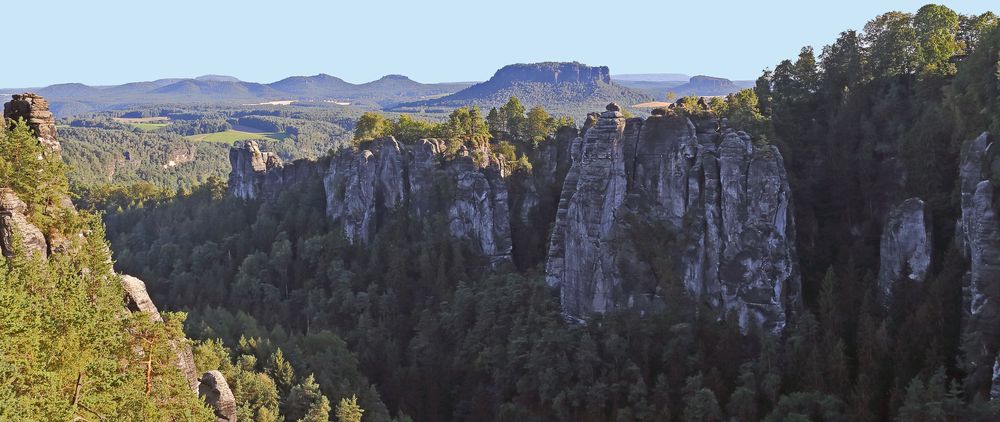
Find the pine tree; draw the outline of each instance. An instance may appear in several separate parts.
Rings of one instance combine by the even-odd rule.
[[[336,414],[338,422],[361,422],[364,411],[358,404],[356,395],[352,395],[350,399],[346,398],[342,398],[337,407]]]

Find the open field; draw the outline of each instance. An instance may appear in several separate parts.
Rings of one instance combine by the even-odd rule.
[[[285,139],[287,135],[282,132],[267,133],[267,132],[258,133],[236,130],[228,130],[228,131],[206,134],[202,134],[187,136],[186,138],[193,141],[225,143],[232,143],[241,140],[260,139],[274,141],[281,141]]]
[[[147,132],[154,131],[169,125],[169,123],[129,123],[129,125]]]
[[[144,118],[114,118],[113,120],[117,122],[126,124],[144,131],[148,132],[157,130],[170,124],[170,119],[165,117],[146,117]]]

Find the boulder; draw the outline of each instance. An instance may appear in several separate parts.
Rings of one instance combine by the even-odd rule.
[[[213,409],[216,416],[216,422],[236,422],[236,405],[235,398],[225,378],[222,373],[216,370],[207,372],[202,376],[198,390],[199,396]]]
[[[157,322],[164,322],[157,308],[149,296],[143,281],[135,277],[127,275],[122,275],[122,283],[125,293],[125,300],[126,308],[131,312],[141,312],[149,315],[150,319]]]

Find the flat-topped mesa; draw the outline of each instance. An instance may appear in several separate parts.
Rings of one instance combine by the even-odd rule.
[[[610,72],[608,66],[589,66],[576,62],[542,62],[544,63],[514,64],[505,66],[496,72],[490,81],[500,83],[523,82],[558,83],[578,83],[589,84],[602,83],[611,84]]]
[[[648,118],[624,120],[613,104],[586,126],[583,137],[574,140],[571,151],[573,163],[565,179],[554,229],[551,236],[546,275],[549,284],[560,289],[563,312],[572,319],[582,319],[590,314],[625,308],[655,309],[660,293],[651,264],[641,259],[642,237],[673,238],[670,249],[646,252],[675,255],[675,270],[688,293],[724,313],[735,312],[741,327],[759,326],[770,332],[781,332],[789,315],[798,307],[800,286],[790,191],[781,155],[773,145],[755,145],[747,134],[726,129],[715,118],[694,122],[689,118],[664,112]]]
[[[4,104],[4,118],[8,127],[18,120],[24,120],[37,138],[49,150],[58,153],[62,148],[57,140],[55,123],[53,114],[49,109],[49,104],[44,98],[33,93],[13,94],[12,100]]]
[[[932,249],[932,240],[929,221],[924,202],[918,198],[910,198],[891,209],[884,227],[880,243],[880,264],[878,281],[884,305],[888,305],[891,301],[893,286],[901,280],[906,279],[916,282],[923,282],[931,265]]]
[[[992,181],[1000,170],[1000,156],[990,150],[995,148],[993,136],[984,132],[974,140],[967,142],[961,154],[960,169],[961,218],[956,228],[957,239],[969,261],[969,270],[966,275],[964,288],[965,336],[971,344],[966,344],[968,372],[967,385],[975,392],[987,392],[991,383],[994,390],[1000,392],[1000,377],[994,377],[994,364],[1000,360],[1000,219],[994,205],[996,192]]]
[[[371,142],[368,148],[359,151],[343,150],[331,159],[324,181],[327,199],[327,213],[330,218],[340,222],[349,241],[364,244],[371,242],[378,230],[386,224],[389,212],[401,207],[416,218],[423,218],[441,212],[447,218],[449,234],[467,242],[494,265],[511,260],[511,246],[508,195],[506,186],[497,166],[482,167],[467,156],[460,156],[447,160],[443,158],[443,143],[433,139],[425,139],[414,145],[405,146],[390,137]],[[450,186],[435,185],[445,181]]]

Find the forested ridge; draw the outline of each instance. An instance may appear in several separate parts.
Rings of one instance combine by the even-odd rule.
[[[120,185],[81,191],[80,206],[102,211],[117,270],[142,277],[161,308],[188,312],[172,319],[194,340],[199,370],[222,369],[234,390],[241,420],[501,420],[505,421],[754,420],[997,420],[1000,407],[990,396],[991,380],[975,375],[976,339],[968,334],[962,293],[969,264],[955,230],[960,211],[959,161],[969,142],[985,131],[1000,133],[1000,34],[994,14],[963,16],[943,6],[928,5],[913,13],[892,12],[877,16],[860,31],[844,31],[831,46],[803,48],[799,56],[764,71],[755,88],[718,99],[685,98],[657,113],[725,118],[729,125],[750,132],[756,144],[777,146],[784,157],[794,200],[798,254],[802,271],[803,304],[780,335],[742,329],[733,316],[722,318],[688,295],[672,273],[677,241],[657,227],[640,227],[632,232],[665,291],[663,312],[617,311],[589,317],[584,325],[567,321],[560,311],[558,295],[545,282],[546,244],[559,200],[559,188],[541,192],[537,214],[513,224],[513,262],[496,268],[449,234],[446,211],[416,217],[399,209],[387,216],[370,244],[350,243],[339,223],[328,218],[323,180],[300,183],[272,197],[247,200],[228,196],[226,184],[214,177],[186,191]],[[405,146],[427,138],[441,138],[448,160],[466,153],[481,163],[498,154],[506,164],[512,197],[528,186],[562,138],[571,120],[552,117],[541,106],[528,110],[515,98],[487,113],[474,107],[457,109],[442,123],[367,113],[354,126],[354,149],[391,135]],[[924,280],[895,279],[889,296],[879,290],[880,245],[889,212],[899,202],[915,196],[926,202],[933,241],[931,265]],[[438,204],[454,194],[442,183],[429,200]],[[985,175],[1000,187],[1000,170],[985,166]]]

